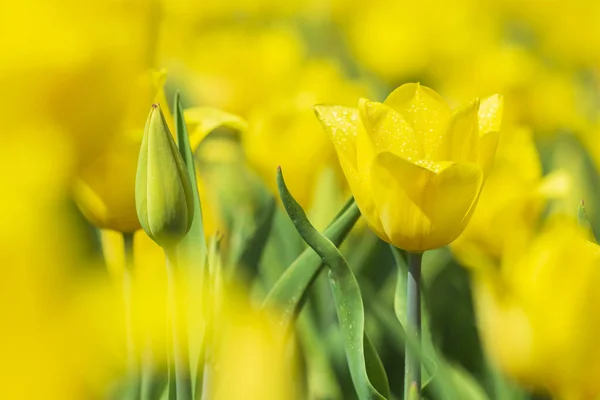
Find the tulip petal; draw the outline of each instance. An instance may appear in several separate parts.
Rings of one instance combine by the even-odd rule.
[[[246,131],[248,124],[244,119],[236,115],[228,113],[212,107],[193,107],[185,110],[184,114],[189,127],[189,140],[192,151],[195,151],[206,136],[219,127],[228,127],[240,132]]]
[[[341,106],[317,105],[314,110],[323,128],[334,144],[341,166],[361,213],[375,232],[382,238],[386,237],[380,222],[380,218],[372,198],[370,187],[370,167],[374,154],[371,142],[361,123],[358,110]]]
[[[340,159],[344,157],[346,161],[356,167],[356,141],[357,133],[361,123],[359,113],[357,109],[335,105],[315,105],[314,108],[315,113],[323,128],[328,135],[333,144]]]
[[[499,132],[501,125],[503,113],[503,96],[497,94],[486,98],[481,101],[478,114],[479,120],[479,131],[482,136],[490,132]]]
[[[493,164],[499,137],[503,113],[503,96],[497,94],[486,98],[481,101],[478,112],[480,141],[479,152],[479,158],[478,163],[482,169],[485,177],[487,176]]]
[[[426,154],[430,153],[432,148],[435,148],[451,114],[451,111],[446,102],[433,90],[417,83],[409,83],[401,86],[392,92],[387,98],[384,103],[392,108],[397,112],[402,115],[407,122],[412,125],[416,137],[422,144]]]
[[[421,251],[442,247],[457,238],[467,224],[482,186],[482,171],[476,164],[440,163],[415,164],[392,153],[384,152],[377,155],[372,170],[372,185],[375,202],[382,220],[382,225],[392,244],[408,251]]]
[[[499,137],[499,133],[496,131],[492,131],[480,137],[479,144],[479,150],[478,163],[482,169],[484,178],[487,177],[494,163],[496,151],[498,143]]]
[[[454,112],[446,129],[445,133],[437,144],[436,148],[432,150],[431,158],[437,160],[452,161],[460,163],[474,163],[478,161],[479,145],[479,137],[478,118],[479,100],[476,100],[458,109]]]
[[[382,103],[360,99],[358,108],[360,113],[363,124],[370,138],[376,152],[381,152],[388,151],[408,159],[418,159],[424,157],[423,146],[416,138],[411,125],[398,113],[392,108]]]

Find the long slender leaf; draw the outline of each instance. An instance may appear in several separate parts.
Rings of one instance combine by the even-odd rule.
[[[178,252],[179,259],[196,266],[202,269],[206,256],[207,246],[203,226],[203,221],[200,196],[198,190],[193,152],[189,141],[188,132],[180,99],[179,91],[175,96],[174,116],[175,118],[175,128],[179,150],[186,166],[186,170],[193,188],[194,208],[194,212],[192,225],[188,233],[179,245]]]
[[[285,185],[280,167],[276,178],[280,194],[285,209],[300,234],[310,247],[317,252],[329,269],[330,283],[336,305],[340,327],[343,333],[347,360],[355,389],[360,399],[384,399],[389,398],[389,389],[385,372],[381,367],[381,362],[373,347],[368,345],[368,339],[365,339],[364,324],[364,310],[359,285],[343,256],[332,242],[317,231],[308,220],[303,210],[291,195]],[[375,387],[371,381],[370,376],[379,387]],[[369,374],[366,366],[372,367]]]
[[[263,253],[269,237],[276,209],[276,204],[274,198],[269,198],[268,202],[263,209],[262,214],[257,222],[257,225],[253,232],[244,240],[243,245],[240,245],[239,254],[234,254],[232,262],[233,266],[243,266],[247,272],[254,275],[257,274],[259,262]],[[228,280],[235,271],[233,268],[229,270]]]
[[[189,141],[188,132],[178,91],[175,96],[174,107],[175,129],[179,150],[186,166],[186,170],[193,188],[194,213],[192,224],[189,231],[177,247],[177,254],[181,267],[186,268],[187,278],[188,305],[190,310],[199,311],[190,313],[187,317],[188,324],[188,347],[190,355],[190,371],[192,378],[193,392],[201,388],[196,388],[198,371],[203,369],[198,364],[199,355],[203,352],[204,322],[200,317],[202,305],[202,300],[198,294],[202,292],[203,282],[205,274],[205,262],[207,254],[207,246],[204,231],[200,196],[198,190],[193,152]]]
[[[307,248],[302,253],[286,270],[268,294],[263,304],[263,308],[276,309],[280,310],[280,323],[284,325],[290,323],[295,318],[307,291],[316,277],[322,270],[324,265],[320,257],[311,248]],[[360,212],[352,197],[344,207],[338,218],[337,217],[323,233],[336,246],[341,244],[360,216]]]

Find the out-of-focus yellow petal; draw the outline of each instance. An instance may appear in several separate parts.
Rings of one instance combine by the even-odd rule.
[[[447,128],[446,132],[433,151],[432,159],[438,160],[473,163],[477,162],[479,149],[479,135],[478,120],[479,100],[475,100],[470,103],[456,110],[453,114]]]
[[[416,83],[410,83],[401,86],[393,91],[386,99],[384,103],[392,108],[402,115],[413,127],[416,137],[422,144],[426,154],[436,147],[442,132],[451,116],[451,111],[444,99],[431,89]]]
[[[392,108],[383,103],[375,102],[364,99],[360,99],[358,109],[361,115],[361,119],[375,149],[378,152],[388,151],[410,160],[415,160],[424,157],[423,145],[415,136],[412,126],[397,112]]]
[[[80,169],[73,188],[73,198],[80,209],[89,221],[98,228],[115,230],[122,232],[134,232],[140,228],[140,223],[136,212],[134,191],[136,169],[141,143],[141,132],[132,132],[128,134],[124,133],[117,137],[109,144],[109,149],[100,156],[90,161]]]
[[[500,130],[503,114],[504,105],[503,96],[498,94],[482,99],[480,103],[478,116],[479,118],[479,131],[482,136],[490,132],[499,132]]]
[[[565,196],[569,193],[572,183],[572,176],[563,170],[556,170],[544,177],[537,188],[537,193],[548,199],[561,198]]]
[[[185,118],[188,125],[190,141],[190,145],[193,151],[195,151],[204,138],[212,131],[220,127],[227,127],[242,132],[246,131],[248,126],[246,121],[240,117],[212,107],[193,107],[185,110]]]
[[[408,251],[421,251],[441,247],[453,241],[462,231],[468,222],[482,185],[482,172],[476,164],[428,163],[414,164],[389,152],[385,152],[378,155],[372,167],[372,173],[374,197],[385,231],[393,244]]]
[[[522,377],[527,374],[534,359],[534,355],[532,350],[533,330],[526,313],[512,298],[503,294],[501,288],[497,287],[499,283],[497,279],[492,279],[493,270],[486,268],[485,273],[479,272],[474,274],[473,289],[478,326],[481,332],[483,344],[490,355],[502,368],[512,376]]]
[[[371,191],[371,178],[369,173],[374,154],[373,146],[361,122],[358,110],[349,107],[320,105],[314,107],[316,114],[324,129],[334,144],[342,169],[359,208],[370,226],[381,238],[388,238],[381,224],[380,218],[374,203]]]
[[[486,274],[474,281],[475,302],[484,345],[494,361],[514,379],[531,386],[543,388],[550,391],[556,399],[580,399],[595,398],[598,391],[597,377],[599,372],[597,341],[600,330],[597,316],[600,309],[600,298],[595,284],[600,278],[598,263],[600,259],[600,247],[587,241],[585,235],[573,220],[553,220],[548,228],[536,237],[523,241],[515,241],[516,251],[509,249],[509,256],[504,256],[498,273]],[[565,266],[576,265],[565,273]],[[587,366],[582,371],[581,365]]]

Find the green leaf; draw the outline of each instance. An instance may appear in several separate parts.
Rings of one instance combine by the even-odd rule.
[[[280,324],[285,325],[291,322],[296,316],[306,292],[314,280],[322,270],[324,265],[321,259],[311,248],[307,248],[302,253],[285,271],[268,294],[263,304],[263,308],[276,309],[280,311]],[[360,216],[360,212],[354,200],[350,198],[339,215],[324,232],[324,236],[336,245],[340,245],[352,228]]]
[[[175,129],[179,149],[185,164],[187,173],[193,188],[194,208],[194,212],[192,225],[189,231],[183,240],[179,243],[178,253],[179,259],[196,266],[202,270],[206,256],[207,246],[204,231],[200,196],[199,196],[193,152],[190,143],[186,124],[178,91],[175,96],[174,114],[175,120]]]
[[[579,204],[577,217],[579,226],[583,229],[589,240],[596,241],[592,226],[585,207],[583,199]]]
[[[327,344],[323,339],[322,332],[319,332],[314,320],[314,316],[307,312],[311,308],[305,308],[296,321],[297,339],[300,344],[306,368],[307,398],[314,399],[342,399],[342,392],[329,357]]]
[[[375,361],[378,357],[372,346],[367,346],[371,363],[367,364],[367,358],[365,354],[364,309],[360,289],[355,277],[344,258],[335,245],[328,239],[319,233],[311,224],[300,206],[291,195],[285,185],[280,167],[277,176],[278,187],[284,207],[299,233],[306,242],[322,259],[329,269],[330,284],[333,294],[340,327],[343,333],[347,360],[355,389],[360,399],[386,399],[385,394],[389,399],[389,389],[386,376],[379,376],[384,373],[379,360]],[[374,376],[373,382],[380,385],[377,389],[370,380],[369,376]],[[368,372],[367,366],[374,367]]]
[[[202,212],[196,177],[196,171],[193,153],[188,136],[188,132],[178,91],[175,96],[174,105],[175,128],[179,151],[182,157],[192,186],[193,200],[193,220],[190,229],[186,235],[179,243],[177,250],[177,256],[181,262],[181,266],[185,268],[188,276],[187,284],[189,293],[188,304],[190,310],[202,310],[202,298],[196,294],[202,293],[205,271],[205,262],[207,255],[207,246],[204,232]],[[198,375],[203,369],[198,363],[200,355],[203,351],[204,323],[200,317],[201,313],[197,312],[188,314],[188,330],[190,334],[188,339],[190,366],[190,372],[192,376],[193,392],[200,388],[196,388],[197,382],[202,382]]]
[[[391,395],[390,396],[389,381],[384,366],[380,358],[374,345],[365,330],[364,335],[364,348],[366,369],[370,380],[372,381],[374,386],[380,390],[385,398],[390,399]]]
[[[274,199],[270,197],[266,205],[262,209],[261,215],[257,217],[255,228],[248,236],[244,237],[243,241],[239,244],[237,252],[232,255],[232,265],[237,266],[243,266],[247,272],[255,274],[258,269],[259,262],[262,256],[270,234],[276,209],[276,204]],[[228,271],[230,275],[234,272],[233,268]],[[226,278],[231,278],[231,275]]]

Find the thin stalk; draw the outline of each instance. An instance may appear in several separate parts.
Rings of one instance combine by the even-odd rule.
[[[189,358],[187,352],[187,339],[185,318],[180,314],[183,295],[178,286],[177,277],[177,261],[176,252],[172,251],[165,251],[166,258],[167,278],[167,288],[168,304],[170,316],[172,344],[172,359],[174,368],[175,376],[176,396],[177,400],[192,400],[192,395]]]
[[[123,271],[122,280],[125,320],[126,350],[127,356],[127,371],[128,383],[132,388],[132,398],[138,398],[139,383],[138,381],[139,375],[139,365],[137,357],[133,328],[133,302],[132,287],[133,265],[133,255],[134,233],[123,233],[125,265]]]
[[[421,297],[420,288],[422,257],[422,253],[411,253],[407,253],[408,263],[407,298],[407,317],[406,330],[408,335],[414,335],[417,339],[420,346],[421,328]],[[404,396],[404,400],[417,400],[421,398],[421,365],[418,357],[407,344],[405,352],[405,381],[404,385],[405,389]]]
[[[156,383],[157,369],[153,349],[153,344],[151,339],[148,334],[145,339],[144,350],[142,356],[140,399],[143,400],[150,400],[156,398],[155,391],[156,393]]]

